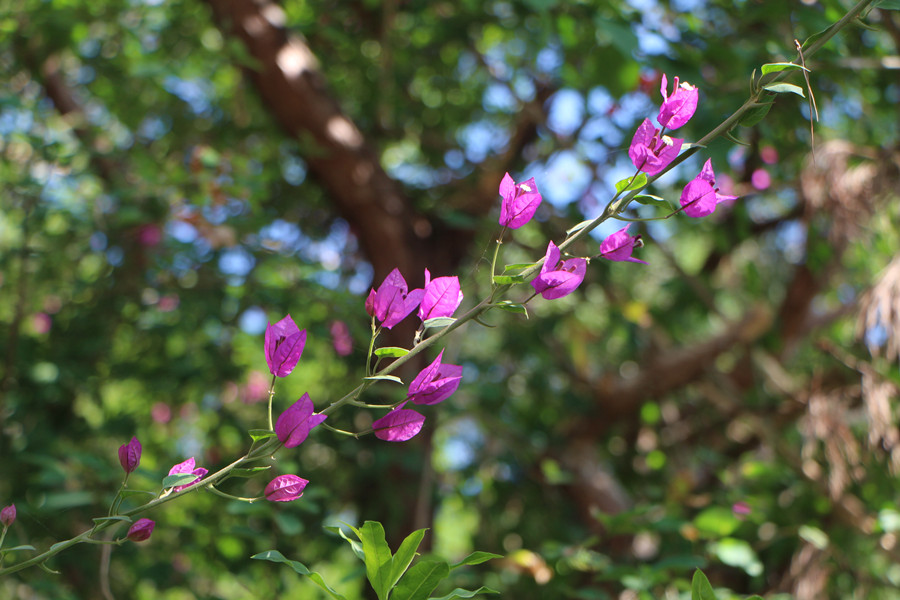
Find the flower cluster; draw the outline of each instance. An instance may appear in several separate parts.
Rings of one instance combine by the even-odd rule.
[[[458,277],[439,277],[432,279],[430,271],[425,268],[425,283],[423,288],[409,291],[407,283],[398,269],[394,269],[385,279],[377,290],[371,290],[365,304],[368,314],[381,323],[382,327],[391,328],[416,309],[424,327],[433,319],[451,318],[465,296],[460,288]],[[442,363],[443,349],[436,359],[413,379],[408,389],[407,399],[384,416],[373,422],[373,430],[376,437],[385,441],[397,442],[406,441],[418,434],[424,424],[425,416],[414,410],[403,408],[408,403],[427,405],[436,404],[446,399],[456,391],[462,378],[462,366]],[[538,204],[541,198],[534,187],[521,193],[531,195],[536,193]],[[513,198],[516,194],[511,190],[510,194]]]

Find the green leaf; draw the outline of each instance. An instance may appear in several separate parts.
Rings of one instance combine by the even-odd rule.
[[[874,7],[886,10],[900,10],[900,0],[882,0]]]
[[[251,559],[262,560],[266,560],[277,563],[283,563],[288,565],[296,572],[309,578],[315,583],[329,594],[333,598],[337,600],[346,600],[342,595],[338,593],[326,584],[322,577],[318,573],[310,571],[306,566],[299,562],[287,559],[279,552],[274,550],[270,550],[252,556]]]
[[[412,567],[400,581],[391,596],[391,600],[427,600],[436,587],[450,574],[450,566],[445,561],[434,561],[422,560]]]
[[[409,354],[409,350],[403,348],[397,347],[384,347],[375,349],[374,354],[379,357],[392,357],[396,358],[405,356]]]
[[[431,598],[431,600],[450,600],[454,598],[471,598],[479,594],[499,594],[499,592],[495,590],[483,586],[473,591],[457,588],[455,589],[447,595],[437,598]]]
[[[500,555],[481,551],[477,551],[472,553],[459,562],[451,566],[451,569],[455,569],[463,566],[480,564],[496,558],[504,558]]]
[[[754,595],[744,599],[747,600],[764,600],[764,598],[758,595]]]
[[[762,65],[761,70],[762,75],[765,75],[769,73],[778,72],[788,70],[796,70],[796,69],[808,71],[810,70],[800,65],[792,63],[783,63],[769,63]]]
[[[733,538],[725,538],[711,546],[712,551],[720,561],[727,565],[741,568],[751,576],[756,576],[761,574],[763,570],[762,564],[758,559],[756,553],[746,541]]]
[[[641,194],[634,197],[633,200],[643,205],[650,206],[656,206],[670,211],[673,207],[672,204],[663,198],[658,196],[646,194]]]
[[[634,176],[618,181],[615,185],[617,194],[622,192],[640,189],[647,185],[647,174],[641,172]]]
[[[766,102],[747,111],[747,113],[743,116],[739,122],[739,125],[746,127],[750,127],[754,126],[763,120],[770,110],[774,102]]]
[[[566,231],[567,236],[575,232],[579,231],[592,223],[595,219],[589,219],[591,220],[586,220],[579,223],[574,226]]]
[[[380,380],[391,381],[396,383],[403,384],[403,381],[398,377],[391,375],[378,375],[374,376],[365,377],[364,379],[369,380]]]
[[[17,551],[28,550],[32,551],[36,551],[35,547],[31,545],[21,545],[8,548],[0,549],[0,554]]]
[[[504,269],[504,273],[508,273],[512,271],[521,271],[535,266],[535,263],[515,263],[511,264],[505,265]]]
[[[827,548],[829,544],[829,539],[827,534],[819,528],[807,525],[803,525],[799,529],[798,533],[801,538],[815,546],[818,550],[823,550]]]
[[[812,35],[805,40],[801,48],[805,50],[819,39],[829,33],[838,25],[836,23],[823,30],[817,33]]]
[[[353,552],[360,560],[364,562],[365,556],[360,542],[347,536],[343,529],[339,527],[331,527],[325,527],[325,529],[336,533],[350,544]],[[352,530],[353,528],[348,525]]]
[[[123,499],[125,498],[142,495],[147,496],[151,496],[155,497],[157,493],[141,490],[124,490],[119,494]]]
[[[248,433],[254,442],[255,442],[277,436],[274,431],[266,429],[252,429],[248,431]]]
[[[805,98],[805,94],[803,89],[796,85],[787,83],[777,83],[764,86],[763,89],[770,92],[777,93],[793,93]]]
[[[162,480],[162,488],[171,488],[180,485],[184,485],[197,480],[198,476],[192,473],[181,473],[167,476]]]
[[[698,569],[695,572],[692,579],[691,590],[691,600],[717,600],[712,587],[708,579],[703,572]]]
[[[451,317],[437,317],[428,319],[424,322],[424,326],[427,328],[443,327],[448,326],[455,322],[458,319]]]
[[[116,516],[112,516],[96,518],[92,518],[93,522],[99,524],[103,522],[110,521],[120,521],[130,523],[132,523],[132,518],[125,516],[118,515]]]
[[[511,285],[523,283],[527,280],[523,276],[517,275],[510,276],[504,275],[495,275],[493,278],[494,283],[501,285]]]
[[[740,524],[740,522],[730,509],[720,506],[712,506],[704,510],[695,517],[693,521],[694,526],[704,535],[710,537],[724,537],[729,535],[735,531]]]
[[[393,588],[401,577],[406,571],[417,553],[417,550],[425,534],[426,529],[421,529],[412,533],[404,539],[395,555],[392,559],[389,588]]]
[[[229,476],[232,476],[242,478],[250,478],[254,476],[259,473],[263,472],[270,469],[271,465],[265,466],[246,468],[235,468],[230,471]]]
[[[365,559],[367,577],[380,600],[386,600],[392,587],[390,582],[392,557],[390,549],[386,541],[383,527],[378,521],[366,521],[359,530],[355,530],[362,543]]]
[[[507,300],[503,300],[494,304],[494,307],[504,311],[519,314],[524,314],[527,318],[527,308],[523,304],[515,303]]]

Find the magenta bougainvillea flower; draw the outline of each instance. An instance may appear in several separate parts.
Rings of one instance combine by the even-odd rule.
[[[708,159],[696,178],[688,183],[684,188],[681,195],[680,202],[686,215],[695,218],[701,218],[712,214],[719,203],[729,200],[734,200],[737,196],[719,194],[719,190],[715,186],[715,176],[711,163],[711,159]]]
[[[517,184],[507,172],[502,179],[499,188],[499,193],[502,197],[500,224],[511,229],[519,228],[529,222],[533,217],[538,207],[542,201],[542,197],[537,188],[534,177],[522,183]]]
[[[144,541],[150,538],[155,526],[155,522],[153,520],[146,518],[141,518],[134,523],[129,529],[127,535],[127,539],[134,542],[139,542]]]
[[[406,282],[399,270],[395,268],[385,279],[376,291],[371,289],[366,301],[366,309],[370,316],[374,316],[384,327],[391,329],[420,305],[424,294],[424,289],[415,289],[408,292],[408,287]]]
[[[174,486],[174,492],[180,491],[197,483],[208,473],[207,469],[200,467],[196,467],[194,458],[193,457],[183,462],[175,465],[170,470],[168,475],[183,474],[189,473],[198,476],[195,480],[183,485]]]
[[[679,83],[679,77],[674,77],[673,92],[670,97],[667,93],[668,82],[667,76],[663,73],[660,90],[663,98],[663,102],[659,112],[657,120],[663,128],[673,130],[682,126],[690,120],[697,109],[699,93],[696,87],[686,82]]]
[[[126,474],[130,474],[136,469],[140,462],[142,447],[137,438],[133,437],[130,442],[119,447],[118,452],[120,463]]]
[[[306,340],[306,330],[300,330],[289,315],[273,325],[268,323],[265,333],[265,350],[266,360],[271,373],[278,377],[285,377],[291,373],[296,366],[302,354]]]
[[[422,428],[425,420],[425,416],[413,410],[403,408],[407,402],[404,402],[383,417],[374,421],[373,426],[375,436],[383,441],[398,442],[406,441],[417,435]]]
[[[332,344],[336,353],[341,356],[347,356],[352,353],[353,343],[349,328],[345,322],[337,320],[331,323],[330,330],[332,338]]]
[[[8,527],[12,525],[16,518],[16,508],[14,503],[5,507],[0,510],[0,522],[4,527]]]
[[[631,143],[628,154],[637,169],[651,175],[656,175],[671,163],[678,155],[683,144],[683,139],[669,137],[661,134],[661,130],[654,127],[650,119],[645,119],[636,132]]]
[[[574,291],[582,282],[585,276],[587,263],[585,258],[572,258],[560,261],[560,249],[551,241],[548,246],[541,272],[531,283],[536,293],[540,293],[544,299],[555,299],[563,297]]]
[[[303,491],[309,482],[307,480],[292,474],[276,476],[266,487],[264,493],[267,500],[275,502],[286,502],[295,500],[299,498],[303,495]]]
[[[429,270],[425,268],[425,281],[423,298],[419,307],[418,316],[423,322],[429,319],[441,317],[451,317],[460,304],[464,296],[460,289],[459,279],[455,276],[449,277],[439,277],[432,280]]]
[[[278,438],[286,448],[296,447],[304,442],[312,428],[324,421],[328,416],[320,414],[314,414],[314,406],[308,395],[305,394],[279,416],[275,425],[275,431]]]
[[[632,257],[633,248],[643,247],[640,234],[632,236],[627,233],[630,223],[620,230],[610,235],[601,243],[600,250],[600,257],[613,261],[623,261],[649,264],[645,261]]]
[[[462,378],[462,366],[441,363],[443,353],[443,349],[435,360],[414,378],[409,387],[407,399],[416,404],[431,405],[441,402],[446,399],[458,389]]]

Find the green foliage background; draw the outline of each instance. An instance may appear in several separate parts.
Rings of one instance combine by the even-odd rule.
[[[679,597],[700,565],[722,591],[869,598],[900,598],[897,361],[886,350],[897,338],[895,317],[881,314],[880,328],[858,324],[898,247],[897,70],[900,23],[896,12],[877,10],[836,38],[807,64],[821,119],[815,126],[816,168],[806,105],[799,97],[781,97],[759,126],[734,130],[746,148],[721,139],[702,151],[743,198],[702,221],[682,217],[640,227],[648,267],[594,260],[579,292],[559,301],[529,303],[530,319],[491,314],[492,329],[471,324],[447,345],[447,359],[466,368],[463,386],[452,399],[429,412],[423,439],[406,445],[347,439],[319,430],[297,451],[280,453],[276,469],[311,480],[302,500],[282,506],[236,503],[197,493],[148,515],[158,523],[151,541],[113,550],[108,583],[117,598],[318,597],[319,589],[287,570],[248,557],[271,548],[314,569],[349,597],[365,597],[359,565],[346,545],[322,526],[379,519],[394,541],[425,525],[433,552],[455,561],[478,548],[507,558],[456,573],[452,586],[492,586],[510,598]],[[370,328],[362,300],[372,281],[370,260],[307,162],[321,152],[312,138],[286,136],[244,72],[257,66],[240,40],[218,26],[202,1],[0,1],[0,238],[0,506],[15,501],[20,516],[7,539],[41,548],[81,532],[105,509],[121,477],[115,449],[137,434],[145,453],[128,486],[154,490],[171,465],[193,455],[206,467],[222,466],[247,449],[246,429],[265,426],[263,338],[253,314],[275,321],[288,313],[310,334],[300,367],[277,387],[276,411],[308,392],[319,408],[345,394],[362,372]],[[496,214],[470,211],[465,198],[497,204],[496,187],[504,172],[534,174],[543,190],[570,185],[503,249],[506,262],[534,261],[569,227],[600,212],[636,124],[655,113],[661,72],[700,86],[701,109],[679,135],[696,141],[745,101],[751,72],[763,63],[795,59],[794,41],[820,31],[845,14],[848,2],[717,1],[289,2],[283,2],[286,29],[301,36],[318,58],[330,92],[418,212],[434,225],[465,231],[459,273],[468,302],[487,295],[489,248],[497,233]],[[58,576],[34,568],[0,580],[2,598],[101,598],[101,546],[82,546],[51,561]],[[654,192],[674,201],[700,161],[661,179]],[[720,344],[682,383],[667,385],[677,358],[703,353]],[[336,319],[349,325],[354,349],[348,358],[335,353],[329,330]],[[347,410],[333,424],[358,431],[380,415]],[[47,92],[60,84],[79,110],[69,111]],[[769,173],[771,186],[756,190],[750,180],[759,168]],[[590,174],[582,185],[578,167],[558,167],[560,156],[570,157]],[[266,481],[251,480],[238,494],[259,495]],[[737,501],[750,505],[746,518],[731,511]],[[582,244],[573,253],[594,255],[597,244]],[[666,44],[660,53],[645,43],[653,36]],[[401,392],[386,387],[382,401],[394,401]],[[531,128],[520,148],[509,140]]]

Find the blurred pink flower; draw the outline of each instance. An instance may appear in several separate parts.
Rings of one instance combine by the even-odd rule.
[[[763,168],[760,168],[753,171],[751,175],[751,185],[758,190],[764,190],[770,187],[771,183],[771,177],[767,171]]]
[[[48,314],[41,312],[32,316],[32,326],[35,332],[42,335],[47,333],[50,331],[52,324],[52,319]]]
[[[778,152],[774,147],[770,146],[765,146],[760,151],[760,157],[763,162],[770,165],[775,164],[778,160]]]
[[[163,296],[159,300],[158,305],[158,309],[162,312],[170,312],[174,310],[179,306],[180,300],[178,295],[174,294],[168,294]]]
[[[249,404],[259,402],[265,400],[268,396],[268,388],[269,382],[267,376],[261,371],[254,370],[249,374],[247,383],[242,387],[242,398],[244,402]]]
[[[345,322],[341,321],[333,321],[330,327],[330,334],[331,332],[333,346],[336,353],[341,356],[348,356],[352,351],[352,339],[350,335],[349,329]]]
[[[144,224],[138,230],[137,236],[140,244],[146,247],[156,246],[162,239],[162,230],[158,224]]]
[[[163,424],[167,423],[171,420],[172,414],[171,408],[166,404],[162,402],[155,402],[151,408],[151,417],[155,422]]]

